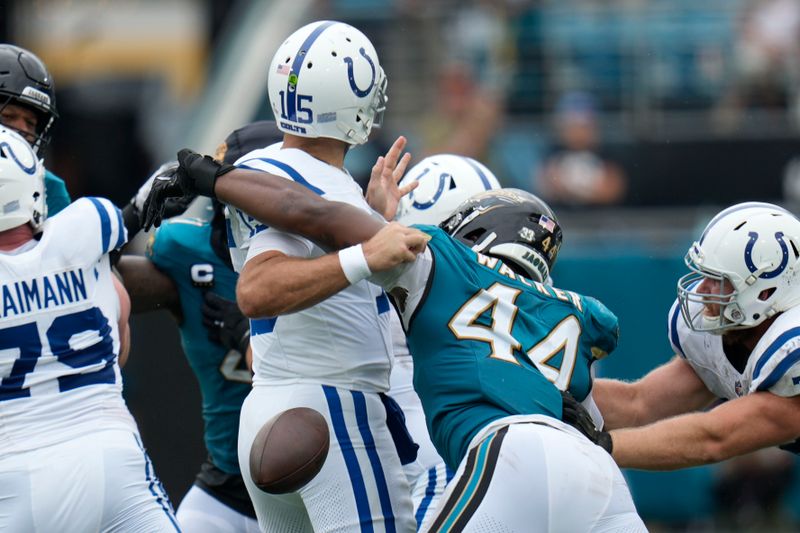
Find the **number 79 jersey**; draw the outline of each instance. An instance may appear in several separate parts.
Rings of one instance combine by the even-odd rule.
[[[119,300],[112,281],[108,252],[123,245],[127,238],[120,211],[106,199],[81,198],[45,222],[41,239],[12,254],[0,254],[0,290],[3,294],[0,309],[0,455],[51,445],[99,429],[127,429],[135,431],[135,425],[121,396],[122,384],[117,358],[120,346],[118,320],[120,315]]]
[[[591,364],[616,348],[618,334],[618,319],[598,300],[531,281],[516,274],[499,260],[478,254],[435,227],[419,226],[432,236],[428,249],[409,265],[372,278],[392,294],[402,318],[414,364],[414,386],[422,402],[432,440],[449,466],[457,467],[473,436],[493,420],[512,415],[539,414],[561,419],[561,390],[568,390],[581,402],[591,391]]]

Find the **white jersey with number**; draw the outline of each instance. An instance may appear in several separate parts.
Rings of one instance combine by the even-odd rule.
[[[779,315],[758,342],[750,355],[743,371],[739,372],[729,361],[723,349],[722,336],[709,333],[693,331],[685,324],[677,300],[672,307],[668,318],[669,338],[675,352],[686,359],[711,392],[721,398],[733,399],[758,391],[768,391],[780,396],[788,397],[800,394],[800,307],[796,307]],[[699,303],[690,303],[690,313],[698,312]]]
[[[126,233],[119,210],[106,199],[82,198],[46,221],[42,238],[10,253],[0,254],[0,456],[47,446],[76,438],[96,430],[123,429],[136,431],[136,427],[122,397],[122,383],[117,358],[120,346],[118,323],[120,313],[118,296],[114,287],[107,253],[126,243]]]
[[[298,382],[322,383],[348,389],[367,391],[387,391],[392,350],[389,329],[390,303],[382,288],[362,280],[308,309],[274,318],[267,317],[251,321],[251,344],[253,351],[254,384]],[[357,183],[343,170],[325,163],[298,149],[282,149],[282,142],[250,153],[237,160],[238,167],[262,171],[293,180],[327,199],[348,203],[370,213],[374,213],[367,204]],[[264,252],[275,250],[294,257],[313,258],[324,255],[324,251],[308,239],[268,227],[238,209],[228,207],[229,237],[234,268],[239,272],[245,262]]]

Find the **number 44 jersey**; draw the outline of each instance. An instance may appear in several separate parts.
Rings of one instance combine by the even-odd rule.
[[[126,243],[126,233],[119,210],[106,199],[81,198],[45,222],[41,238],[9,253],[0,253],[0,289],[2,296],[0,307],[0,455],[47,446],[74,438],[99,429],[124,429],[137,431],[122,397],[122,381],[117,360],[120,344],[118,325],[120,310],[118,295],[113,285],[108,253]]]
[[[403,322],[414,363],[414,386],[422,401],[430,434],[437,449],[451,468],[457,467],[473,437],[485,426],[495,420],[513,415],[540,414],[561,419],[561,390],[568,390],[581,402],[591,391],[591,364],[616,348],[618,334],[618,319],[597,300],[529,280],[516,274],[499,260],[474,252],[435,226],[418,227],[432,236],[427,249],[416,261],[370,278],[391,294]]]

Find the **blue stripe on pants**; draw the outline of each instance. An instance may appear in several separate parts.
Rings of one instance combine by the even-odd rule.
[[[145,472],[146,480],[149,484],[149,489],[151,493],[155,498],[178,532],[181,531],[175,519],[168,499],[162,494],[157,494],[155,488],[156,483],[160,486],[160,481],[156,478],[154,473],[151,479],[151,462],[149,457],[145,451],[141,442],[138,436],[134,434],[135,439],[145,459]]]
[[[385,476],[372,434],[370,429],[365,398],[363,393],[358,391],[351,391],[353,398],[357,423],[363,441],[365,445],[368,457],[373,470],[377,487],[381,509],[385,521],[386,533],[396,533],[396,527],[388,488]]]
[[[358,512],[362,533],[373,533],[372,518],[364,480],[359,466],[357,457],[348,433],[340,399],[336,388],[330,386],[322,385],[328,405],[335,435],[342,452],[351,482]]]
[[[426,487],[425,495],[420,503],[415,515],[417,527],[417,531],[420,529],[433,498],[435,494],[437,483],[437,476],[436,467],[428,469],[428,483]]]

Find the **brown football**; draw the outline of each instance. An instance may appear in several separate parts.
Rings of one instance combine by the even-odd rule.
[[[330,441],[329,429],[325,418],[314,409],[299,406],[280,413],[265,423],[257,434],[251,447],[249,462],[252,480],[260,489],[272,494],[281,494],[295,491],[307,484],[321,469],[327,457]]]

